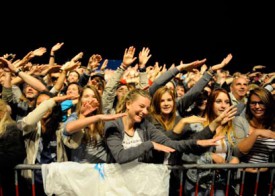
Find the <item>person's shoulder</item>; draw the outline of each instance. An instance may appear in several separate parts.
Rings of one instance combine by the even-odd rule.
[[[245,117],[243,116],[234,116],[236,117],[232,120],[235,121],[240,121],[245,119]]]
[[[233,120],[233,124],[246,123],[248,122],[245,116],[239,115],[241,116],[236,116]]]
[[[3,133],[2,138],[7,137],[14,137],[22,135],[22,131],[17,127],[16,123],[10,123],[12,124],[8,124],[6,127],[6,130],[4,134]]]
[[[104,127],[105,125],[105,129],[110,128],[116,128],[117,127],[118,128],[122,126],[123,126],[121,121],[121,123],[120,124],[120,119],[115,119],[117,120],[106,121]]]

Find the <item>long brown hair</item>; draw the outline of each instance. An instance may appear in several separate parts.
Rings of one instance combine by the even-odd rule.
[[[222,93],[226,94],[229,100],[229,105],[231,106],[232,104],[228,91],[222,88],[217,88],[213,90],[208,98],[206,107],[204,115],[205,116],[207,120],[207,124],[211,123],[213,121],[217,118],[216,114],[214,112],[214,104],[219,94]],[[218,135],[226,135],[230,144],[233,145],[234,145],[234,143],[232,137],[233,136],[235,137],[232,121],[230,121],[224,125],[222,131],[220,131]]]
[[[165,129],[166,131],[168,130],[172,130],[175,124],[176,116],[176,104],[175,99],[176,99],[174,91],[165,86],[164,86],[160,88],[154,93],[152,100],[150,110],[152,117],[158,121]],[[165,93],[169,93],[169,95],[171,95],[173,102],[174,103],[173,108],[170,114],[169,115],[168,120],[165,119],[161,112],[161,108],[160,106],[162,97]]]
[[[91,130],[90,126],[89,128],[85,128],[85,136],[84,141],[89,142],[93,140],[95,142],[95,146],[97,144],[97,140],[98,140],[97,134],[98,134],[102,137],[103,137],[104,127],[104,123],[101,121],[97,121],[99,122],[94,123],[94,126]],[[99,105],[97,109],[91,114],[93,115],[102,114],[102,102],[101,97],[98,91],[95,86],[90,85],[86,85],[83,89],[80,95],[76,110],[77,115],[79,116],[82,103],[81,100],[84,93],[86,89],[91,89],[94,93],[94,98],[96,98],[99,103]]]
[[[271,126],[271,128],[274,132],[275,125],[274,127],[274,122],[275,106],[273,97],[271,93],[267,90],[265,88],[259,87],[260,88],[256,88],[250,91],[248,98],[248,101],[246,107],[246,115],[247,119],[251,120],[253,117],[253,115],[250,108],[251,98],[252,95],[255,95],[260,98],[260,100],[264,103],[265,109],[265,110],[263,118],[262,123],[268,130]]]

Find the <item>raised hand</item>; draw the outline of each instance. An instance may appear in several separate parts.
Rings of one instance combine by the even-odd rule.
[[[80,60],[83,56],[83,52],[80,52],[70,60],[73,62],[76,62]]]
[[[94,71],[97,69],[100,64],[100,63],[102,60],[102,56],[99,54],[94,54],[89,58],[88,67],[88,68],[92,69]]]
[[[126,47],[124,54],[122,63],[124,64],[122,65],[127,67],[124,67],[125,69],[129,66],[135,61],[137,57],[134,57],[135,51],[135,47],[131,46],[127,49]]]
[[[231,53],[229,53],[222,61],[222,62],[211,67],[211,69],[214,71],[218,71],[216,70],[222,69],[231,61],[233,57]]]
[[[139,61],[138,65],[140,69],[144,68],[146,64],[151,57],[152,55],[150,53],[150,49],[146,47],[145,49],[143,46],[142,51],[139,52]]]
[[[36,48],[33,52],[32,50],[31,53],[30,58],[32,58],[36,56],[41,56],[47,51],[45,47],[41,47],[37,49]]]
[[[99,107],[99,103],[96,98],[92,98],[91,101],[87,102],[85,102],[81,105],[80,112],[83,116],[87,116],[91,114],[93,112]]]
[[[10,61],[3,57],[0,57],[0,60],[1,66],[9,68],[9,69],[11,72],[15,72],[16,71],[16,67],[13,65],[15,64],[10,62]]]
[[[186,64],[183,63],[183,61],[180,61],[180,63],[177,67],[178,70],[181,71],[185,71],[183,70],[188,71],[192,71],[193,69],[198,67],[202,65],[206,62],[206,58],[205,58],[201,60],[197,60]]]
[[[60,49],[64,44],[64,42],[60,42],[62,43],[57,43],[51,48],[51,52],[53,52],[53,53]]]
[[[257,65],[253,67],[253,71],[256,71],[258,69],[263,69],[267,66],[261,65]]]
[[[237,113],[237,108],[233,105],[229,107],[222,113],[222,114],[215,119],[215,121],[216,119],[219,124],[220,122],[220,125],[224,125],[225,124],[234,118],[236,113]]]
[[[105,59],[102,64],[100,69],[101,71],[105,71],[105,70],[107,67],[108,63],[108,59]]]

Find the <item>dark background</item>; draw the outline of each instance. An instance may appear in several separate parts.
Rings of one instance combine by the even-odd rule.
[[[235,3],[228,1],[206,2],[192,1],[192,3],[166,1],[126,2],[121,3],[110,1],[110,2],[76,1],[68,2],[49,1],[32,3],[28,2],[2,6],[1,21],[0,55],[7,53],[17,53],[17,58],[21,58],[31,50],[41,47],[47,47],[47,53],[42,57],[36,57],[33,61],[39,63],[47,63],[51,47],[58,42],[64,42],[64,46],[56,53],[56,60],[60,65],[81,51],[85,53],[81,64],[86,65],[89,57],[93,54],[101,54],[104,59],[121,59],[126,48],[133,45],[137,48],[136,55],[144,47],[150,47],[152,56],[148,65],[152,65],[157,61],[168,66],[174,63],[178,64],[182,60],[187,63],[198,59],[207,58],[207,65],[212,65],[220,62],[228,53],[232,53],[233,59],[226,68],[233,71],[249,72],[254,65],[267,65],[266,72],[274,71],[273,61],[275,41],[274,34],[275,14],[270,3],[262,1],[253,3],[249,2]]]

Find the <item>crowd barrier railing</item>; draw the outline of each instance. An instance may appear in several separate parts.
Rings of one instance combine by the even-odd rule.
[[[256,168],[257,172],[256,185],[254,189],[255,195],[256,195],[258,187],[260,172],[260,168],[269,168],[271,173],[271,177],[269,185],[269,196],[273,196],[275,192],[274,187],[275,163],[264,163],[254,164],[243,163],[239,164],[186,164],[174,166],[167,166],[171,170],[179,170],[180,174],[180,180],[179,195],[181,196],[183,195],[183,191],[184,171],[189,169],[206,170],[212,170],[213,172],[226,169],[227,175],[227,179],[225,191],[225,195],[228,196],[229,194],[229,187],[231,184],[230,178],[232,174],[232,172],[237,170],[245,172],[245,168]],[[34,165],[20,164],[15,167],[15,184],[16,196],[19,196],[19,192],[18,175],[20,175],[19,171],[24,170],[32,170],[32,196],[35,196],[35,189],[34,170],[41,170],[41,165]],[[242,196],[243,186],[245,175],[243,175],[240,183],[239,188],[238,195]],[[198,195],[199,182],[199,178],[197,178],[195,195]],[[211,186],[212,191],[215,187],[215,181],[214,176]],[[213,190],[210,195],[214,195]],[[1,190],[0,195],[1,196]]]

